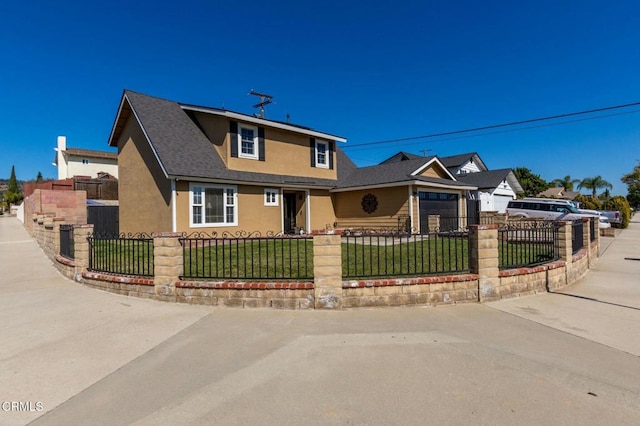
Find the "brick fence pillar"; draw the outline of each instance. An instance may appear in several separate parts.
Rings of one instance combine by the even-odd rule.
[[[440,215],[428,215],[427,220],[427,224],[428,232],[432,233],[434,232],[438,232],[440,229]]]
[[[164,301],[176,301],[176,283],[180,278],[183,273],[183,250],[179,238],[183,235],[180,233],[165,232],[165,233],[153,234],[154,254],[154,287],[156,299]]]
[[[342,268],[341,237],[338,235],[316,235],[313,239],[314,261],[314,300],[316,309],[340,309],[342,306]]]
[[[89,266],[89,244],[88,237],[93,234],[93,225],[89,224],[87,225],[75,225],[73,230],[74,244],[74,262],[75,266],[74,277],[76,281],[80,282],[82,279],[82,273],[88,270]]]
[[[572,245],[572,221],[556,221],[555,224],[559,225],[558,233],[558,237],[556,240],[556,248],[558,251],[559,259],[566,262],[568,268],[572,261],[573,250]]]
[[[478,274],[479,286],[478,293],[480,302],[492,301],[500,299],[499,257],[498,248],[498,225],[469,225],[469,249],[470,265],[471,273]]]

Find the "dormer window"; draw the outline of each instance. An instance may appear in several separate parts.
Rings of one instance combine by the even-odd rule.
[[[311,166],[313,167],[329,169],[333,169],[333,142],[325,141],[312,138],[310,139],[311,157]]]
[[[244,158],[254,159],[258,160],[258,128],[254,126],[244,125],[246,124],[240,124],[238,134],[238,147],[239,157]]]

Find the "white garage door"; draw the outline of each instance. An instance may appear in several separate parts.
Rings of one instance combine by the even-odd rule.
[[[514,199],[511,196],[494,195],[494,209],[500,213],[505,213],[507,206],[508,202]]]

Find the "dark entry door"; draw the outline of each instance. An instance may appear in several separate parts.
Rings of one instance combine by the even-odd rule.
[[[296,193],[284,193],[283,196],[284,224],[284,233],[295,233],[296,223]]]
[[[449,231],[458,229],[458,195],[454,194],[433,192],[419,192],[420,229],[421,233],[428,233],[428,215],[440,215],[440,231]]]
[[[119,232],[119,206],[87,206],[87,224],[94,224],[94,234],[117,235]]]

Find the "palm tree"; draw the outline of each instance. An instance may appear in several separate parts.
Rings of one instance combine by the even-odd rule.
[[[581,181],[578,185],[578,190],[583,188],[592,190],[592,196],[596,198],[596,192],[598,189],[605,188],[612,189],[613,185],[605,180],[599,175],[592,178],[586,178]]]
[[[574,185],[581,182],[579,179],[572,179],[570,175],[568,175],[561,179],[556,179],[551,182],[551,185],[553,185],[556,187],[562,187],[567,191],[573,191],[574,187]]]

